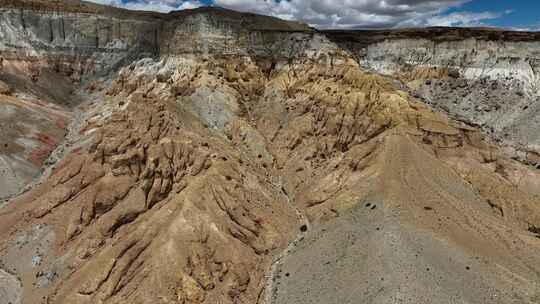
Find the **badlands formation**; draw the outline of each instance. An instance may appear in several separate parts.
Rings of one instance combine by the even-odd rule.
[[[187,304],[242,303],[249,304],[434,303],[540,303],[540,109],[539,97],[540,35],[481,29],[434,29],[386,31],[318,31],[302,24],[216,8],[204,8],[162,14],[130,11],[76,1],[0,0],[0,304],[172,303]]]

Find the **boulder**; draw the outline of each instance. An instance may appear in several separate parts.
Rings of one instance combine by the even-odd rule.
[[[5,83],[1,81],[0,82],[0,95],[11,95],[12,92],[10,87]]]

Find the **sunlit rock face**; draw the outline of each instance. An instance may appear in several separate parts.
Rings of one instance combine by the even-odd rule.
[[[92,13],[53,11],[37,11],[22,9],[4,9],[0,15],[0,24],[2,28],[0,32],[0,49],[4,60],[25,60],[43,62],[52,68],[76,79],[84,75],[113,69],[126,60],[134,56],[150,56],[158,51],[159,22],[150,19],[136,17],[128,19]]]
[[[429,104],[456,117],[477,125],[507,147],[514,157],[534,165],[540,165],[540,135],[533,130],[540,127],[540,60],[538,50],[540,46],[540,34],[532,32],[512,32],[481,29],[434,28],[432,29],[357,32],[335,31],[327,32],[329,38],[350,51],[362,66],[384,74],[395,75],[403,80],[418,97],[422,97]]]
[[[520,159],[485,124],[473,124],[480,110],[466,112],[466,119],[458,115],[466,105],[500,112],[494,93],[475,100],[487,86],[497,85],[517,96],[524,82],[468,77],[463,70],[437,63],[401,62],[393,49],[404,40],[379,41],[376,35],[318,32],[302,24],[210,7],[167,14],[133,12],[80,2],[16,1],[3,2],[1,36],[0,105],[2,118],[0,157],[12,160],[0,164],[2,194],[12,199],[0,209],[0,295],[12,303],[180,303],[184,304],[243,303],[346,303],[352,299],[364,303],[434,303],[525,303],[538,301],[540,210],[540,173],[531,166],[531,152]],[[400,47],[406,52],[429,47],[413,35]],[[448,90],[447,98],[460,96],[456,105],[446,108],[441,95]],[[454,43],[468,45],[470,37],[459,35]],[[468,88],[478,88],[465,100],[460,100]],[[523,91],[523,100],[534,95]]]

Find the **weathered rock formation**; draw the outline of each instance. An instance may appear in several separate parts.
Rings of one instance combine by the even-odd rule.
[[[351,51],[363,67],[385,74],[395,75],[406,83],[416,95],[435,107],[457,118],[481,126],[485,132],[492,134],[500,143],[507,145],[514,157],[533,165],[539,165],[540,143],[540,134],[536,131],[540,126],[540,56],[538,52],[540,45],[540,34],[535,32],[516,32],[488,29],[431,28],[421,29],[386,31],[331,31],[326,33],[331,40]]]
[[[5,110],[5,141],[16,148],[5,146],[0,169],[4,180],[0,189],[0,199],[5,199],[21,191],[37,174],[51,152],[57,147],[70,120],[69,114],[65,113],[62,118],[48,113],[64,109],[68,111],[82,102],[76,91],[84,80],[106,75],[135,60],[143,58],[168,58],[181,55],[202,56],[261,56],[261,63],[271,69],[272,62],[268,58],[286,58],[290,61],[314,34],[313,30],[304,25],[282,21],[272,18],[215,9],[202,9],[194,11],[177,12],[167,15],[142,12],[132,12],[79,2],[11,1],[1,1],[0,24],[0,95],[15,95],[11,101],[2,97],[11,107],[14,102],[25,105],[25,100],[32,100],[34,104],[40,104],[45,111],[38,114],[43,122],[36,125],[45,126],[34,132],[27,132],[24,127],[8,123],[8,119],[31,119],[37,115],[23,114],[31,109],[22,109],[17,112]],[[43,123],[46,121],[57,122],[62,131]],[[35,143],[34,137],[44,138],[41,133],[48,138],[45,143]],[[19,159],[14,158],[10,151],[19,152]],[[28,154],[21,159],[23,149]]]

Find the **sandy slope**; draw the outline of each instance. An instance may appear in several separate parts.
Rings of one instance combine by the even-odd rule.
[[[537,303],[539,295],[538,239],[494,214],[487,203],[466,183],[449,168],[424,151],[404,136],[394,135],[388,139],[386,151],[380,160],[382,173],[374,191],[360,201],[358,205],[335,220],[319,227],[308,235],[285,260],[277,280],[276,298],[270,303],[501,303]]]

